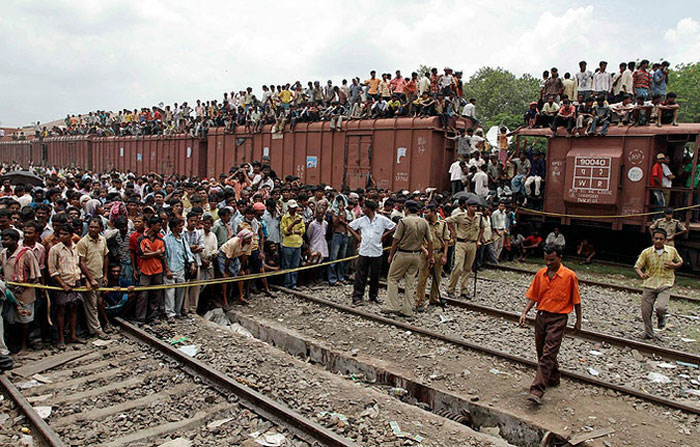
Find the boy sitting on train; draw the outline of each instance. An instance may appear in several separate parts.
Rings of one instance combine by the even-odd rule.
[[[677,122],[679,110],[679,105],[676,101],[677,96],[674,92],[669,92],[666,96],[666,101],[661,102],[657,107],[659,112],[656,116],[660,116],[660,119],[657,118],[657,125],[659,128],[663,124],[671,124],[674,126],[678,126],[678,122]]]
[[[584,134],[585,130],[591,121],[593,116],[593,98],[591,97],[586,98],[584,103],[579,104],[577,108],[577,113],[576,128],[574,134],[575,136],[579,136]]]
[[[593,117],[587,134],[593,136],[599,135],[602,136],[606,136],[611,122],[612,114],[611,110],[605,103],[605,97],[601,95],[596,98],[596,104],[593,108]],[[600,132],[597,132],[597,126],[601,126]]]

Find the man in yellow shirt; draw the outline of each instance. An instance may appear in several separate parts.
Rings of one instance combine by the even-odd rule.
[[[300,264],[301,254],[301,247],[303,243],[303,235],[305,232],[305,225],[301,215],[298,213],[299,207],[295,199],[290,199],[287,203],[288,212],[283,216],[280,225],[282,232],[282,270],[298,268]],[[297,272],[285,274],[283,286],[288,288],[295,289],[297,280]]]
[[[376,100],[380,98],[379,91],[380,80],[376,78],[376,71],[372,70],[370,73],[370,79],[365,81],[362,85],[366,85],[369,87],[367,93],[368,97]]]
[[[652,313],[655,303],[659,330],[663,330],[666,326],[666,315],[672,287],[675,280],[675,270],[683,266],[683,261],[674,247],[667,245],[667,234],[664,229],[658,228],[653,231],[653,246],[642,251],[634,267],[639,277],[644,280],[642,285],[643,291],[641,302],[641,312],[645,330],[644,340],[659,338],[654,335],[652,323]]]
[[[286,84],[278,95],[282,106],[285,110],[289,110],[291,102],[293,95],[289,88],[289,84]]]

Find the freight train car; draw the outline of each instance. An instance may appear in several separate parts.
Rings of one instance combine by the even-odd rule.
[[[689,178],[698,176],[698,150],[700,143],[700,124],[690,123],[677,126],[611,127],[607,136],[563,138],[563,128],[556,137],[547,139],[546,163],[547,170],[542,213],[521,210],[521,214],[532,220],[567,227],[572,243],[585,237],[597,240],[598,248],[618,255],[628,262],[636,256],[638,247],[649,244],[648,227],[662,207],[655,205],[653,191],[659,189],[650,187],[651,170],[660,152],[670,157],[669,167],[677,177],[690,162]],[[693,269],[700,269],[700,226],[693,212],[680,212],[676,214],[691,231],[676,243]],[[686,187],[684,182],[668,189],[669,206],[680,208],[696,204],[700,198],[700,190]],[[521,129],[515,133],[516,150],[524,150],[536,138],[550,137],[550,129]]]
[[[423,190],[427,187],[447,188],[449,183],[448,168],[455,159],[454,141],[446,138],[437,117],[345,121],[341,131],[331,131],[329,122],[298,123],[292,132],[288,125],[283,133],[272,133],[272,126],[265,126],[262,132],[253,134],[227,133],[221,128],[211,130],[208,135],[207,176],[213,176],[227,172],[234,165],[247,161],[260,160],[264,156],[270,156],[272,168],[278,173],[297,175],[303,183],[315,184],[324,183],[335,187],[364,188],[371,184],[393,190]],[[468,127],[471,122],[459,117],[457,127],[461,128]]]

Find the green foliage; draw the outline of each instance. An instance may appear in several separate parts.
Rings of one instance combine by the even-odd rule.
[[[527,108],[528,103],[539,97],[539,81],[527,73],[518,78],[512,73],[499,67],[482,67],[464,83],[463,94],[465,99],[473,98],[477,99],[477,116],[486,130],[492,126],[503,124],[513,129],[522,123],[522,116]]]
[[[425,76],[426,73],[430,73],[430,71],[432,67],[421,64],[416,71],[417,74],[419,79]]]
[[[667,88],[667,92],[675,92],[678,96],[677,101],[680,105],[679,117],[679,121],[684,122],[700,122],[700,62],[695,63],[679,64],[669,74],[669,80]]]

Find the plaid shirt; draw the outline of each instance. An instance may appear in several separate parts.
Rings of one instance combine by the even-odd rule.
[[[675,270],[664,266],[664,262],[681,262],[682,260],[675,248],[670,246],[664,246],[663,251],[661,255],[657,254],[656,249],[652,246],[642,251],[638,259],[635,264],[635,268],[638,268],[650,276],[641,284],[645,288],[656,289],[673,287],[675,278]]]

